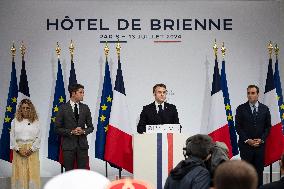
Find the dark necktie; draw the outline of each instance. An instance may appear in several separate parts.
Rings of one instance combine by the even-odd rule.
[[[253,118],[256,123],[257,116],[257,112],[256,107],[255,105],[251,106],[253,107]]]
[[[163,109],[162,110],[162,105],[158,105],[158,114],[161,115],[162,115]]]
[[[79,118],[78,106],[75,102],[74,111],[74,115],[76,119],[77,123]]]

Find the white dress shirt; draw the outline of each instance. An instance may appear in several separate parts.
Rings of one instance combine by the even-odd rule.
[[[164,102],[161,104],[159,104],[159,103],[155,101],[155,103],[157,114],[159,111],[159,107],[157,106],[162,105],[162,110],[164,110]]]
[[[71,100],[70,99],[70,103],[73,111],[74,113],[75,104],[77,104],[78,112],[79,114],[79,103],[76,103]]]

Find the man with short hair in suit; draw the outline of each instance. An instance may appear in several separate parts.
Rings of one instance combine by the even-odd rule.
[[[165,102],[167,93],[166,86],[165,84],[156,84],[153,88],[153,95],[155,99],[156,100],[152,103],[143,107],[143,109],[140,115],[140,119],[137,128],[137,132],[141,134],[145,132],[146,130],[146,125],[150,125],[169,124],[179,124],[179,122],[178,113],[175,105]]]
[[[239,140],[238,143],[240,151],[240,155],[241,159],[248,162],[254,166],[258,174],[258,186],[262,185],[263,181],[264,158],[265,148],[265,142],[270,130],[271,126],[271,117],[270,112],[268,107],[258,101],[259,93],[259,88],[255,85],[249,85],[247,89],[247,95],[248,101],[237,108],[235,120],[236,124],[236,129],[239,136]]]
[[[281,176],[282,175],[280,180],[278,181],[273,182],[268,184],[266,184],[259,188],[262,189],[283,189],[284,187],[284,152],[281,157],[281,159],[279,163],[280,165]]]
[[[72,170],[74,166],[75,159],[77,164],[78,169],[86,169],[88,161],[88,147],[87,135],[93,132],[94,128],[92,123],[92,119],[90,110],[87,105],[82,103],[84,95],[84,86],[80,84],[74,84],[67,87],[70,94],[70,100],[66,103],[60,106],[59,110],[56,116],[55,127],[55,132],[62,136],[63,165],[64,165],[66,171]]]

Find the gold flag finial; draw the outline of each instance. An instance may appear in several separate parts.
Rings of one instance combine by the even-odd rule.
[[[104,50],[106,58],[108,57],[109,52],[109,48],[107,42],[105,44]]]
[[[221,50],[223,59],[224,59],[226,51],[227,50],[225,46],[224,45],[224,41],[222,44]]]
[[[71,61],[73,62],[74,50],[75,49],[72,39],[69,47],[69,49],[71,57]]]
[[[273,50],[273,46],[271,41],[270,41],[267,48],[268,48],[269,58],[271,59],[272,52]]]
[[[22,59],[24,59],[25,51],[26,53],[26,48],[23,41],[21,43],[20,49],[22,57]]]
[[[55,50],[56,50],[56,53],[59,59],[61,53],[61,49],[59,45],[59,42],[57,42],[57,46]]]
[[[16,49],[14,45],[14,41],[10,50],[11,50],[11,52],[13,60],[14,62],[14,58],[16,53]]]
[[[120,46],[119,39],[116,46],[116,51],[119,58],[120,58],[121,48],[121,44]]]
[[[217,59],[218,48],[217,43],[215,38],[215,41],[213,47],[215,58]]]
[[[278,59],[279,49],[278,45],[276,44],[274,48],[275,53],[276,57],[276,59]]]

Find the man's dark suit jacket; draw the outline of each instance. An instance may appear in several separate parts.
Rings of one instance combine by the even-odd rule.
[[[271,182],[273,183],[266,184],[260,187],[260,189],[284,189],[284,177],[282,177],[279,181]]]
[[[179,124],[179,122],[178,113],[175,105],[164,102],[164,108],[162,116],[158,115],[155,104],[155,102],[152,103],[143,107],[143,109],[140,115],[140,119],[137,128],[137,132],[141,134],[146,131],[146,125],[150,125],[167,124]]]
[[[236,111],[236,119],[235,117],[236,125],[236,129],[239,136],[239,143],[238,141],[240,151],[240,155],[241,159],[245,160],[252,164],[255,168],[258,174],[258,186],[261,186],[263,182],[263,174],[264,164],[265,142],[270,130],[271,126],[271,117],[270,112],[268,107],[261,103],[259,103],[256,120],[254,118],[249,102],[246,102],[238,107]],[[248,139],[261,139],[264,143],[262,143],[257,147],[253,147],[244,142]]]
[[[63,137],[62,150],[74,150],[78,145],[79,143],[79,148],[82,149],[87,149],[89,148],[87,138],[86,136],[91,133],[94,129],[92,122],[91,114],[90,110],[88,106],[82,103],[79,103],[79,119],[77,124],[77,122],[71,106],[70,101],[67,102],[59,107],[59,110],[56,116],[55,127],[55,132]],[[75,129],[77,127],[81,127],[85,132],[86,133],[79,136],[73,135],[71,135],[71,130]]]
[[[271,117],[269,109],[265,104],[259,103],[257,115],[256,126],[254,126],[253,116],[251,108],[248,101],[238,107],[236,111],[236,115],[235,119],[236,125],[236,129],[239,136],[239,143],[240,151],[243,146],[249,145],[244,142],[248,139],[254,139],[258,138],[264,141],[265,141],[269,133],[271,126]]]

